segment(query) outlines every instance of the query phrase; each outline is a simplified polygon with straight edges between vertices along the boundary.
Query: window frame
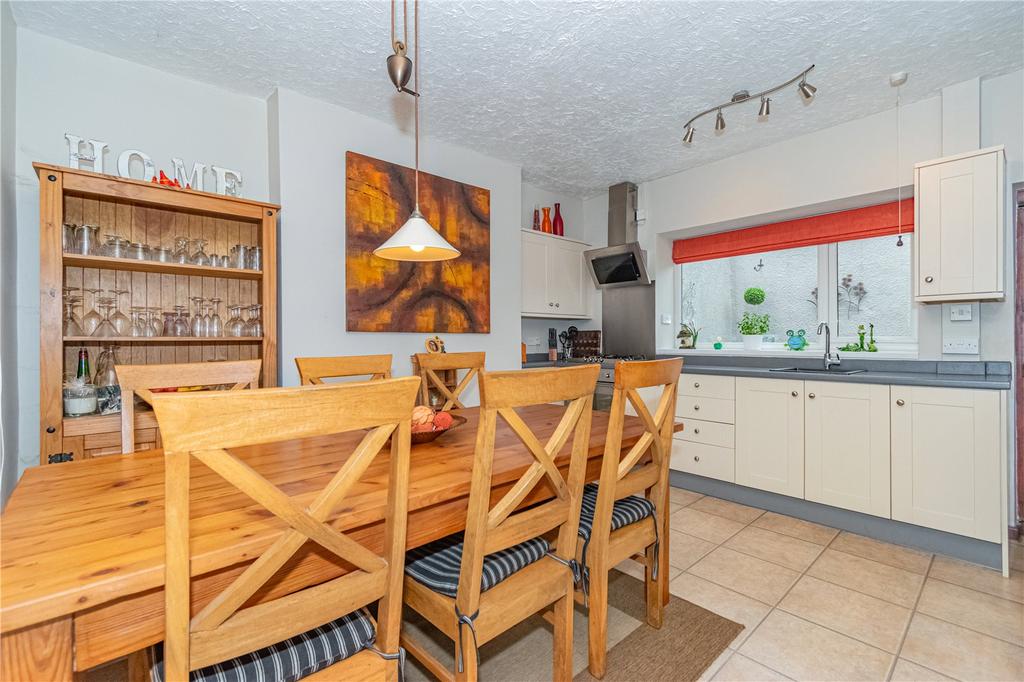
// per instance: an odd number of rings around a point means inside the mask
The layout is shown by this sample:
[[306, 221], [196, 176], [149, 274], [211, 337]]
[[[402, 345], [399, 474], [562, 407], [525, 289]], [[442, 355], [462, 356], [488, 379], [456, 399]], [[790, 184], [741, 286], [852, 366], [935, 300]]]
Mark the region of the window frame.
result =
[[[911, 313], [911, 336], [875, 336], [876, 340], [885, 349], [869, 354], [871, 358], [888, 357], [917, 358], [919, 345], [919, 306], [914, 305], [912, 294], [908, 303]], [[817, 245], [817, 284], [819, 292], [834, 290], [839, 281], [838, 264], [839, 242]], [[725, 341], [721, 350], [714, 350], [711, 341], [702, 340], [695, 349], [679, 349], [677, 340], [673, 339], [673, 354], [715, 354], [771, 356], [792, 356], [794, 352], [781, 348], [763, 348], [759, 351], [744, 350], [742, 342]], [[827, 321], [833, 334], [832, 341], [833, 350], [858, 340], [856, 335], [839, 336], [835, 334], [839, 327], [839, 308], [834, 296], [819, 296], [817, 316], [820, 321]], [[682, 265], [674, 264], [673, 285], [674, 317], [681, 325]], [[816, 329], [807, 330], [807, 351], [824, 352], [824, 342], [818, 340]], [[909, 277], [912, 283], [915, 275], [915, 260], [911, 258]]]

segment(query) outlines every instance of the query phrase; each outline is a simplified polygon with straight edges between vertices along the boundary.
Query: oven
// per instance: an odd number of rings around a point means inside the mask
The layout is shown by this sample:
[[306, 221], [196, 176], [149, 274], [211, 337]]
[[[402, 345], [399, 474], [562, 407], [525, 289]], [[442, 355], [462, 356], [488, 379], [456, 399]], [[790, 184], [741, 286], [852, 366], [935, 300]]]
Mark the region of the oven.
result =
[[593, 398], [593, 409], [601, 411], [610, 411], [614, 387], [614, 368], [601, 368]]

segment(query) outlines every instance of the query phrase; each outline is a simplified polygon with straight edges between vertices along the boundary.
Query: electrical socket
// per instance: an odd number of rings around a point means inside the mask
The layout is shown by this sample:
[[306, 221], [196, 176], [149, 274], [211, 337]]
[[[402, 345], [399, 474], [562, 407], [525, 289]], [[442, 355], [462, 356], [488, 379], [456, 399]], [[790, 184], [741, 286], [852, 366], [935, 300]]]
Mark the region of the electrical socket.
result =
[[943, 341], [943, 354], [979, 355], [979, 342], [977, 338], [956, 338]]

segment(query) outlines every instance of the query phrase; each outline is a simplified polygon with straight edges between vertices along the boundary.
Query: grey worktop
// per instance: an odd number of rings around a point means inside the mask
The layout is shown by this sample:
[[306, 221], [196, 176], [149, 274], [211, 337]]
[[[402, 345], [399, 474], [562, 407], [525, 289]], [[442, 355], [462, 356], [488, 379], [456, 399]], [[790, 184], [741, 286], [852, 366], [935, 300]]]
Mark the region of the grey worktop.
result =
[[[1011, 365], [1007, 362], [965, 362], [873, 359], [869, 360], [854, 359], [844, 356], [839, 369], [865, 369], [865, 372], [851, 375], [795, 372], [772, 372], [770, 368], [791, 367], [818, 368], [822, 366], [822, 358], [818, 356], [784, 357], [760, 357], [688, 355], [684, 361], [683, 373], [781, 379], [792, 379], [873, 384], [947, 387], [977, 389], [1008, 390], [1011, 385]], [[566, 363], [528, 358], [528, 362], [523, 364], [524, 368], [561, 366]]]

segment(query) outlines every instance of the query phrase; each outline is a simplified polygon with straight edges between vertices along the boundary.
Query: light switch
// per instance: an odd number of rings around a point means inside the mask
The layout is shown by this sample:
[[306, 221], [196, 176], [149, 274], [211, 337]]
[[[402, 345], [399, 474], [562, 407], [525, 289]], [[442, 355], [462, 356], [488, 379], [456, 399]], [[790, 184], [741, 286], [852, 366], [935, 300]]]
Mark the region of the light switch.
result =
[[672, 316], [669, 314], [661, 314], [661, 324], [666, 325], [672, 325]]
[[968, 321], [972, 320], [972, 306], [969, 304], [950, 305], [950, 321]]

